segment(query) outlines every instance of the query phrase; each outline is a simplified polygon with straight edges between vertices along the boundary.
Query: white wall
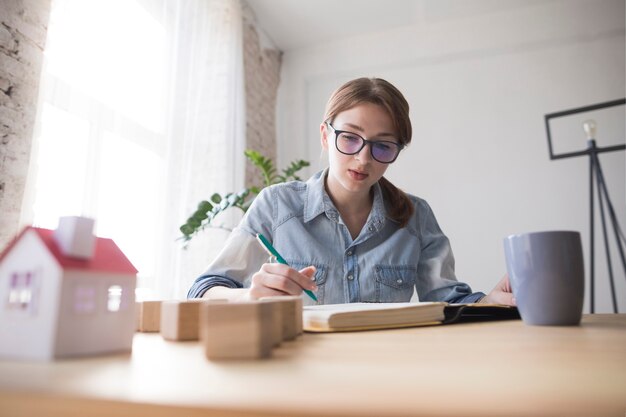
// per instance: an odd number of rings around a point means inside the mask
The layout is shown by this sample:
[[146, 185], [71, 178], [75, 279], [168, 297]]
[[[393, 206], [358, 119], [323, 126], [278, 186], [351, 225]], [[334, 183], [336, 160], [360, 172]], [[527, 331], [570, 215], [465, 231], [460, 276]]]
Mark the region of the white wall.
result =
[[[502, 238], [512, 233], [556, 229], [578, 230], [583, 234], [585, 261], [588, 266], [588, 161], [586, 157], [549, 161], [543, 114], [625, 97], [625, 23], [624, 0], [572, 1], [511, 2], [511, 7], [471, 14], [471, 6], [462, 13], [445, 16], [437, 12], [437, 2], [423, 2], [416, 25], [288, 51], [284, 54], [278, 105], [278, 149], [279, 167], [296, 158], [308, 159], [318, 165], [309, 171], [320, 169], [319, 127], [327, 98], [342, 82], [361, 76], [376, 76], [388, 79], [402, 90], [410, 103], [414, 130], [413, 143], [388, 171], [387, 177], [406, 191], [429, 200], [445, 233], [450, 237], [456, 257], [458, 277], [476, 290], [489, 291], [505, 271]], [[626, 227], [624, 151], [600, 156], [621, 226]], [[596, 239], [597, 288], [596, 311], [611, 311], [604, 251], [599, 233]], [[585, 137], [578, 123], [563, 119], [556, 123], [561, 135], [555, 138], [559, 149], [585, 148]], [[599, 125], [598, 144], [624, 142], [624, 106], [609, 121]], [[620, 312], [626, 312], [626, 280], [616, 250], [613, 259]], [[326, 25], [341, 24], [341, 19], [330, 14], [320, 17], [320, 31]]]

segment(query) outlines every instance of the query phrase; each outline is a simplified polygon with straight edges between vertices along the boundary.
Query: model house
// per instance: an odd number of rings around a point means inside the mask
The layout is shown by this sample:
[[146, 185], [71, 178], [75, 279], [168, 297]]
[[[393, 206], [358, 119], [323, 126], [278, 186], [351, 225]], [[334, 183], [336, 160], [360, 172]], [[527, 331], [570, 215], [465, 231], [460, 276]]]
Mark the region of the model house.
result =
[[0, 357], [49, 360], [54, 358], [131, 350], [135, 325], [134, 311], [135, 305], [136, 269], [111, 239], [99, 238], [93, 235], [93, 220], [79, 217], [61, 218], [57, 231], [27, 226], [0, 256]]

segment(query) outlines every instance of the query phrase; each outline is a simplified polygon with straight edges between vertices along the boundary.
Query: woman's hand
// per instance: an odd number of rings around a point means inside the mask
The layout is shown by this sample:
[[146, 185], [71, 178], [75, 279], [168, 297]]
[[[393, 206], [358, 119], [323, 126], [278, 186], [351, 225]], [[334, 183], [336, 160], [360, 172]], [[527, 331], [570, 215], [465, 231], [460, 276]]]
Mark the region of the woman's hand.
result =
[[513, 295], [508, 274], [505, 274], [503, 277], [493, 289], [490, 293], [480, 300], [480, 303], [499, 304], [515, 306], [517, 304]]
[[261, 269], [252, 276], [251, 285], [248, 291], [248, 298], [255, 300], [262, 297], [282, 295], [300, 295], [304, 289], [315, 291], [318, 288], [312, 278], [315, 272], [315, 267], [310, 266], [298, 271], [286, 265], [277, 263], [266, 263], [262, 265]]

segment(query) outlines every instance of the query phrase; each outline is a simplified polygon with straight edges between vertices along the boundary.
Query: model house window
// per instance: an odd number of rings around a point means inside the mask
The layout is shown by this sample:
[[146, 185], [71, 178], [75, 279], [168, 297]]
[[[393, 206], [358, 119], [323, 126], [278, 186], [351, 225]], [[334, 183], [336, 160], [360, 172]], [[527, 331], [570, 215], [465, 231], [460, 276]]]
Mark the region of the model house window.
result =
[[121, 286], [117, 285], [113, 285], [108, 288], [108, 295], [107, 310], [111, 312], [116, 312], [120, 310], [122, 306], [122, 300], [123, 290]]
[[14, 272], [11, 276], [7, 307], [9, 310], [20, 311], [27, 311], [34, 312], [35, 296], [35, 274], [32, 272]]
[[96, 290], [93, 286], [81, 285], [74, 288], [74, 312], [81, 314], [86, 314], [94, 312], [96, 308]]

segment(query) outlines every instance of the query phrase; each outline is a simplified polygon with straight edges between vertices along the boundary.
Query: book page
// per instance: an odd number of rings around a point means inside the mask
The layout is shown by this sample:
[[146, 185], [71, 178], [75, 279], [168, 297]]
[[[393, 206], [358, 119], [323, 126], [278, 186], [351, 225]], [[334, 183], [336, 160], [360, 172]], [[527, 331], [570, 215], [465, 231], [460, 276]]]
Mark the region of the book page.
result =
[[376, 328], [387, 328], [438, 322], [443, 322], [446, 303], [437, 302], [410, 303], [355, 303], [306, 306], [303, 312], [304, 326], [305, 330], [318, 331], [323, 330], [327, 331], [338, 330]]

